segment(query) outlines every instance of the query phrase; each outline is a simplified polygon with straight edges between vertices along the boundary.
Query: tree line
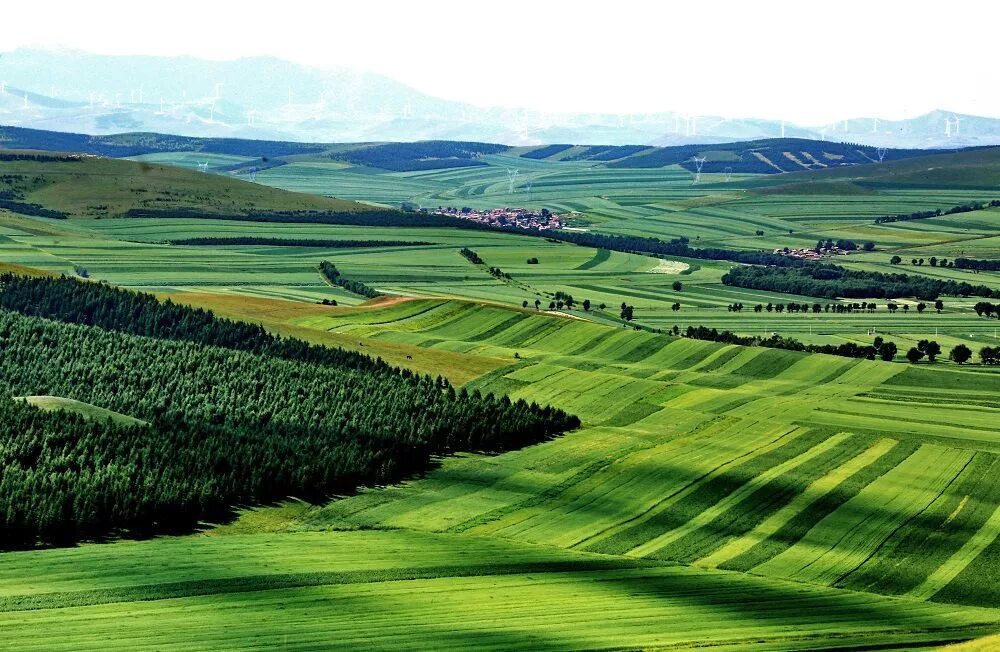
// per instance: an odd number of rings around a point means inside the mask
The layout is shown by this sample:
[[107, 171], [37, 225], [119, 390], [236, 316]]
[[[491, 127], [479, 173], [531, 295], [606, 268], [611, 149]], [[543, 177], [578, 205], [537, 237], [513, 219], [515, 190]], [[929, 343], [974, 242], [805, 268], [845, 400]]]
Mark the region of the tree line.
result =
[[730, 286], [809, 296], [831, 298], [839, 297], [854, 298], [870, 297], [879, 298], [893, 298], [911, 296], [924, 300], [935, 300], [942, 295], [1000, 298], [1000, 291], [985, 285], [973, 285], [966, 282], [905, 274], [852, 270], [836, 265], [814, 263], [806, 267], [786, 268], [747, 266], [731, 268], [722, 278], [723, 283]]
[[231, 246], [235, 245], [304, 247], [333, 249], [342, 248], [366, 248], [389, 247], [424, 246], [436, 244], [431, 242], [421, 241], [393, 240], [345, 240], [323, 239], [293, 238], [278, 238], [250, 236], [246, 237], [199, 237], [182, 239], [168, 240], [166, 244], [186, 246]]
[[0, 275], [0, 308], [24, 314], [63, 322], [96, 326], [104, 329], [168, 340], [177, 340], [299, 361], [382, 374], [399, 372], [381, 360], [340, 348], [315, 345], [296, 338], [284, 338], [268, 333], [261, 325], [218, 318], [212, 311], [177, 304], [168, 299], [162, 302], [151, 294], [134, 292], [101, 283], [86, 282], [66, 277], [29, 277], [5, 273]]
[[[759, 303], [753, 306], [753, 311], [757, 313], [768, 312], [786, 313], [823, 313], [848, 314], [859, 312], [871, 314], [877, 310], [878, 306], [876, 302], [862, 301], [864, 302], [839, 303], [803, 303], [791, 302], [787, 304], [769, 302], [765, 304]], [[727, 310], [731, 312], [742, 312], [745, 306], [742, 302], [727, 305]], [[922, 314], [930, 305], [919, 301], [916, 305], [917, 313]], [[890, 313], [895, 313], [899, 308], [898, 304], [890, 302], [885, 306]], [[934, 302], [933, 307], [939, 313], [944, 309], [944, 303], [939, 299]], [[905, 303], [902, 307], [905, 312], [909, 312], [910, 305]]]
[[[366, 484], [389, 482], [426, 468], [434, 455], [470, 450], [497, 452], [540, 441], [580, 425], [578, 419], [557, 409], [453, 388], [447, 381], [398, 370], [382, 373], [248, 352], [255, 346], [225, 348], [133, 335], [92, 326], [56, 322], [0, 309], [0, 487], [0, 542], [5, 547], [22, 547], [41, 542], [61, 544], [115, 533], [138, 534], [189, 528], [202, 519], [224, 516], [231, 505], [276, 499], [289, 495], [318, 498]], [[33, 395], [63, 396], [134, 416], [148, 424], [128, 425], [86, 420], [71, 412], [45, 412], [6, 397]]]
[[932, 218], [944, 215], [949, 215], [975, 211], [990, 207], [996, 207], [1000, 206], [1000, 200], [992, 200], [988, 202], [975, 202], [967, 204], [955, 206], [945, 210], [939, 209], [923, 211], [917, 211], [907, 214], [887, 215], [879, 216], [874, 219], [874, 223], [879, 224]]
[[460, 250], [460, 254], [472, 263], [478, 265], [485, 264], [484, 260], [480, 257], [478, 253], [468, 247], [464, 247]]
[[968, 270], [981, 271], [1000, 271], [1000, 260], [980, 260], [964, 258], [957, 258], [952, 261], [955, 268]]
[[319, 265], [319, 269], [322, 275], [329, 281], [343, 288], [352, 293], [369, 298], [375, 298], [383, 295], [382, 293], [367, 285], [360, 281], [352, 280], [343, 277], [335, 265], [327, 261], [321, 261]]
[[775, 334], [765, 337], [754, 335], [742, 336], [727, 330], [721, 331], [703, 326], [689, 326], [684, 333], [689, 338], [746, 346], [754, 346], [833, 355], [874, 360], [878, 355], [883, 354], [883, 359], [892, 360], [897, 350], [895, 344], [879, 340], [878, 345], [862, 345], [852, 342], [835, 345], [805, 344], [796, 339]]

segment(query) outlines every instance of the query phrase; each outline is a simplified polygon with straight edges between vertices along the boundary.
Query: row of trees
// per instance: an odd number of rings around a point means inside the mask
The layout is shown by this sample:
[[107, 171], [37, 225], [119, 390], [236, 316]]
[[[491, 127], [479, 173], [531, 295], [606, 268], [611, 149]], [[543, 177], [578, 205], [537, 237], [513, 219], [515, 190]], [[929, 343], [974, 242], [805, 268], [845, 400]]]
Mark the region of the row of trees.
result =
[[955, 268], [978, 271], [1000, 271], [1000, 260], [980, 260], [964, 258], [957, 258], [953, 261]]
[[[786, 311], [790, 314], [811, 312], [815, 314], [824, 313], [848, 314], [858, 312], [871, 314], [877, 310], [878, 303], [865, 301], [863, 302], [841, 303], [801, 303], [791, 302], [787, 304], [779, 303], [756, 304], [753, 308], [755, 313], [768, 312], [774, 312], [781, 313]], [[739, 302], [728, 305], [727, 310], [731, 312], [743, 312], [744, 304]], [[917, 312], [921, 314], [929, 307], [927, 303], [919, 302], [915, 305]], [[898, 304], [891, 302], [885, 305], [888, 311], [894, 314], [899, 308]], [[934, 308], [940, 313], [944, 307], [944, 303], [939, 299], [934, 302]], [[909, 304], [903, 304], [903, 311], [908, 313], [910, 308]]]
[[383, 295], [378, 291], [360, 281], [348, 279], [342, 276], [336, 266], [328, 261], [321, 261], [319, 265], [319, 269], [322, 275], [329, 281], [343, 288], [352, 293], [369, 298], [375, 298]]
[[484, 260], [480, 257], [478, 253], [468, 247], [464, 247], [460, 250], [460, 254], [472, 263], [478, 265], [485, 264]]
[[[949, 261], [943, 258], [939, 259], [935, 256], [931, 256], [927, 262], [928, 262], [931, 267], [952, 268], [956, 266], [954, 261]], [[916, 266], [922, 266], [925, 262], [925, 258], [911, 258], [911, 265]], [[895, 255], [890, 258], [890, 264], [895, 265], [900, 264], [902, 261], [901, 256]]]
[[[774, 334], [767, 337], [753, 335], [749, 336], [742, 336], [727, 330], [721, 331], [703, 326], [689, 326], [685, 332], [686, 336], [691, 338], [747, 346], [758, 346], [788, 350], [828, 354], [856, 358], [874, 359], [882, 352], [885, 342], [880, 342], [876, 345], [860, 345], [853, 342], [849, 342], [838, 345], [827, 345], [805, 344], [796, 339]], [[891, 347], [893, 357], [895, 354], [895, 344]], [[891, 349], [886, 347], [886, 352]]]
[[877, 224], [924, 219], [936, 217], [943, 215], [948, 215], [981, 210], [987, 207], [995, 207], [1000, 206], [1000, 200], [993, 200], [988, 202], [977, 202], [956, 206], [945, 210], [939, 209], [924, 211], [917, 211], [909, 214], [887, 215], [877, 217], [873, 220]]
[[974, 285], [953, 280], [903, 274], [850, 270], [840, 266], [827, 264], [814, 264], [808, 267], [784, 268], [756, 266], [743, 266], [731, 268], [722, 278], [723, 283], [730, 286], [810, 296], [833, 298], [837, 297], [858, 298], [866, 297], [891, 298], [914, 296], [920, 299], [934, 301], [941, 295], [966, 296], [979, 296], [991, 298], [1000, 298], [1000, 291], [985, 285]]
[[427, 468], [432, 456], [460, 450], [502, 451], [539, 441], [577, 426], [580, 421], [560, 410], [454, 388], [445, 381], [403, 370], [372, 374], [368, 369], [320, 364], [248, 352], [255, 344], [225, 348], [132, 335], [91, 326], [61, 323], [0, 310], [0, 396], [54, 395], [66, 397], [131, 415], [149, 424], [128, 426], [86, 421], [66, 412], [47, 413], [2, 398], [0, 403], [0, 543], [7, 547], [29, 546], [37, 542], [66, 543], [120, 531], [142, 533], [190, 527], [200, 519], [221, 517], [230, 505], [294, 495], [317, 497], [365, 484], [387, 482]]
[[[577, 304], [572, 295], [561, 291], [556, 291], [548, 305], [549, 310], [563, 309], [564, 308], [571, 309]], [[589, 299], [586, 299], [580, 304], [584, 311], [589, 312], [593, 306]], [[541, 300], [536, 298], [533, 303], [535, 310], [540, 310], [542, 304]], [[529, 304], [528, 299], [521, 302], [524, 309], [528, 308]], [[607, 308], [606, 304], [602, 303], [597, 306], [602, 311]]]

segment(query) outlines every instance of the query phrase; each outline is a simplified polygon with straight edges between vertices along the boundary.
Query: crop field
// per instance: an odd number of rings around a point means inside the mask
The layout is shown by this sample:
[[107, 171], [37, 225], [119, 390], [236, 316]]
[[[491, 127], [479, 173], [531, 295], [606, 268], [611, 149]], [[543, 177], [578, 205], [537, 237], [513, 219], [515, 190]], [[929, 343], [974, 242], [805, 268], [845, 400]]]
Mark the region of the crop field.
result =
[[[78, 265], [92, 276], [120, 285], [160, 292], [208, 292], [315, 302], [327, 299], [354, 306], [364, 298], [325, 283], [315, 269], [322, 259], [334, 261], [346, 274], [390, 294], [414, 297], [466, 298], [518, 307], [538, 300], [545, 311], [557, 291], [572, 295], [577, 303], [571, 315], [604, 323], [617, 323], [621, 302], [634, 306], [636, 323], [658, 330], [702, 325], [749, 335], [777, 333], [811, 343], [870, 343], [875, 334], [893, 340], [904, 350], [921, 339], [934, 338], [947, 348], [963, 342], [976, 349], [999, 344], [997, 321], [978, 317], [971, 308], [978, 299], [945, 297], [945, 310], [890, 314], [882, 301], [876, 313], [754, 313], [755, 304], [817, 301], [812, 298], [726, 286], [718, 280], [731, 264], [723, 261], [663, 260], [642, 255], [607, 251], [516, 235], [440, 228], [362, 227], [324, 225], [247, 223], [206, 219], [95, 219], [48, 221], [50, 232], [30, 232], [23, 222], [11, 223], [0, 249], [0, 262], [71, 274]], [[306, 239], [419, 241], [429, 245], [325, 249], [299, 246], [245, 245], [186, 246], [163, 243], [197, 237], [235, 237], [239, 236]], [[1000, 281], [1000, 275], [906, 265], [906, 271], [976, 282]], [[849, 255], [854, 268], [896, 272], [883, 252]], [[457, 252], [464, 246], [476, 250], [488, 266], [497, 266], [513, 277], [509, 282], [491, 277], [486, 266], [472, 265]], [[578, 304], [588, 298], [594, 307], [587, 313]], [[738, 313], [727, 310], [733, 303], [742, 303], [745, 309]], [[897, 303], [915, 308], [916, 301], [902, 299]], [[983, 221], [1000, 212], [983, 211]], [[683, 283], [680, 292], [671, 288], [675, 280]]]
[[[944, 308], [889, 313], [881, 299], [876, 313], [752, 311], [755, 304], [795, 302], [839, 306], [840, 301], [729, 287], [720, 282], [732, 262], [646, 256], [514, 234], [457, 229], [250, 222], [194, 217], [126, 219], [85, 214], [63, 220], [0, 212], [0, 269], [74, 275], [149, 292], [313, 342], [348, 347], [473, 390], [552, 405], [580, 417], [582, 428], [500, 456], [466, 453], [441, 458], [426, 474], [332, 499], [245, 506], [232, 521], [205, 523], [197, 534], [0, 554], [0, 649], [257, 649], [440, 649], [922, 649], [960, 643], [986, 650], [1000, 627], [1000, 384], [996, 367], [949, 362], [949, 348], [998, 346], [1000, 321], [975, 315], [975, 297], [943, 297]], [[608, 168], [591, 161], [526, 160], [512, 153], [483, 156], [487, 165], [447, 170], [388, 172], [302, 156], [258, 173], [258, 186], [181, 170], [235, 194], [245, 185], [281, 209], [266, 185], [382, 205], [534, 206], [576, 212], [576, 228], [668, 238], [686, 235], [693, 245], [749, 249], [813, 246], [818, 238], [874, 240], [877, 250], [833, 259], [853, 269], [914, 274], [1000, 286], [1000, 275], [910, 264], [910, 258], [1000, 258], [999, 209], [875, 225], [874, 216], [940, 208], [998, 196], [977, 177], [970, 183], [952, 175], [917, 184], [915, 168], [897, 168], [908, 183], [891, 184], [878, 174], [843, 179], [835, 170], [800, 178], [706, 175], [698, 183], [680, 166], [648, 169]], [[674, 337], [665, 332], [700, 325], [751, 335], [779, 334], [815, 344], [870, 343], [878, 335], [906, 349], [930, 337], [945, 349], [938, 362], [875, 361]], [[34, 405], [128, 424], [135, 416], [56, 396], [29, 396]], [[333, 262], [342, 275], [387, 295], [370, 300], [324, 280], [320, 261]], [[267, 237], [267, 244], [170, 244], [181, 239]], [[198, 156], [184, 152], [146, 157], [145, 164], [190, 166]], [[72, 194], [84, 181], [71, 178], [61, 207], [91, 206], [98, 197]], [[621, 303], [634, 307], [634, 327], [622, 327]], [[293, 194], [303, 211], [328, 199]], [[311, 246], [309, 241], [358, 241], [358, 246]], [[520, 168], [512, 194], [506, 167]], [[573, 307], [549, 307], [568, 293]], [[471, 248], [483, 261], [473, 264], [461, 248]], [[127, 186], [112, 196], [126, 202]]]
[[[829, 641], [829, 629], [836, 628], [838, 645], [854, 645], [960, 640], [995, 628], [996, 612], [986, 609], [957, 610], [944, 605], [817, 588], [798, 584], [506, 542], [501, 539], [388, 531], [200, 537], [10, 555], [0, 573], [0, 619], [5, 641], [17, 641], [19, 650], [267, 648], [294, 649], [333, 645], [345, 649], [509, 649], [513, 647], [552, 650], [629, 646], [687, 648], [708, 644], [726, 650], [762, 643], [775, 650], [813, 649]], [[820, 625], [809, 615], [817, 610], [828, 615]]]
[[248, 510], [234, 522], [196, 536], [9, 554], [0, 576], [0, 625], [25, 649], [84, 649], [112, 634], [121, 650], [141, 644], [167, 649], [212, 645], [305, 647], [335, 638], [349, 647], [427, 649], [475, 639], [478, 648], [508, 648], [515, 639], [542, 649], [714, 646], [739, 649], [752, 642], [776, 649], [883, 646], [890, 649], [970, 639], [1000, 628], [1000, 600], [991, 574], [1000, 541], [999, 402], [996, 374], [970, 369], [942, 370], [686, 340], [457, 300], [420, 299], [324, 313], [283, 313], [288, 325], [412, 351], [460, 353], [466, 361], [507, 359], [468, 386], [557, 405], [581, 415], [586, 427], [559, 439], [496, 457], [469, 455], [446, 459], [427, 476], [320, 505], [296, 502]]

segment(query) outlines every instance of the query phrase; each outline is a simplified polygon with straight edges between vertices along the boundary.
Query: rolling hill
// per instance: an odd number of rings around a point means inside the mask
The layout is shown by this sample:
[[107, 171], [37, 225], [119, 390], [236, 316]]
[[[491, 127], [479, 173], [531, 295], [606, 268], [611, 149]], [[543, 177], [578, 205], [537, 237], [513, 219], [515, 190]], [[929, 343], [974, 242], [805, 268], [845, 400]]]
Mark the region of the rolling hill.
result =
[[221, 175], [201, 173], [178, 167], [75, 154], [57, 154], [18, 150], [0, 151], [3, 174], [0, 178], [0, 207], [17, 213], [47, 217], [116, 217], [149, 213], [246, 216], [265, 213], [354, 214], [358, 215], [375, 212], [373, 207], [355, 202], [290, 192]]
[[[500, 144], [440, 140], [396, 143], [308, 143], [230, 138], [198, 138], [152, 133], [127, 133], [99, 136], [0, 126], [0, 146], [11, 149], [28, 149], [84, 153], [118, 158], [178, 153], [194, 153], [218, 172], [246, 172], [249, 168], [268, 169], [292, 162], [315, 161], [320, 162], [339, 161], [361, 167], [387, 171], [404, 172], [484, 165], [481, 157], [507, 153], [529, 161], [587, 164], [615, 169], [653, 169], [679, 165], [690, 171], [696, 171], [695, 157], [704, 157], [703, 173], [736, 174], [773, 174], [846, 167], [883, 161], [888, 162], [929, 155], [926, 149], [885, 149], [850, 143], [791, 138], [661, 147], [563, 144], [514, 148]], [[209, 154], [232, 158], [214, 159]]]

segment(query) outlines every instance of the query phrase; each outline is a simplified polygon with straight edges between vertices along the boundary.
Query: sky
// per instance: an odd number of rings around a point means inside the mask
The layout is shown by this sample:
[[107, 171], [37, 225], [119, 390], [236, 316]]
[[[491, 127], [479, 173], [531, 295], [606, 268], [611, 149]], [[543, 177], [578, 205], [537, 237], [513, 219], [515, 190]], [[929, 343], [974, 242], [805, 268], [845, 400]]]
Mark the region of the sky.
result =
[[1000, 59], [991, 33], [1000, 23], [1000, 2], [955, 0], [935, 4], [889, 0], [637, 1], [477, 0], [362, 0], [355, 2], [172, 0], [168, 2], [36, 0], [5, 4], [1, 13], [0, 52], [20, 47], [72, 48], [103, 54], [189, 55], [213, 60], [268, 55], [316, 67], [347, 67], [384, 74], [430, 95], [486, 106], [516, 106], [541, 111], [632, 113], [679, 111], [695, 114], [780, 119], [804, 125], [819, 125], [850, 117], [909, 118], [937, 108], [1000, 118]]

